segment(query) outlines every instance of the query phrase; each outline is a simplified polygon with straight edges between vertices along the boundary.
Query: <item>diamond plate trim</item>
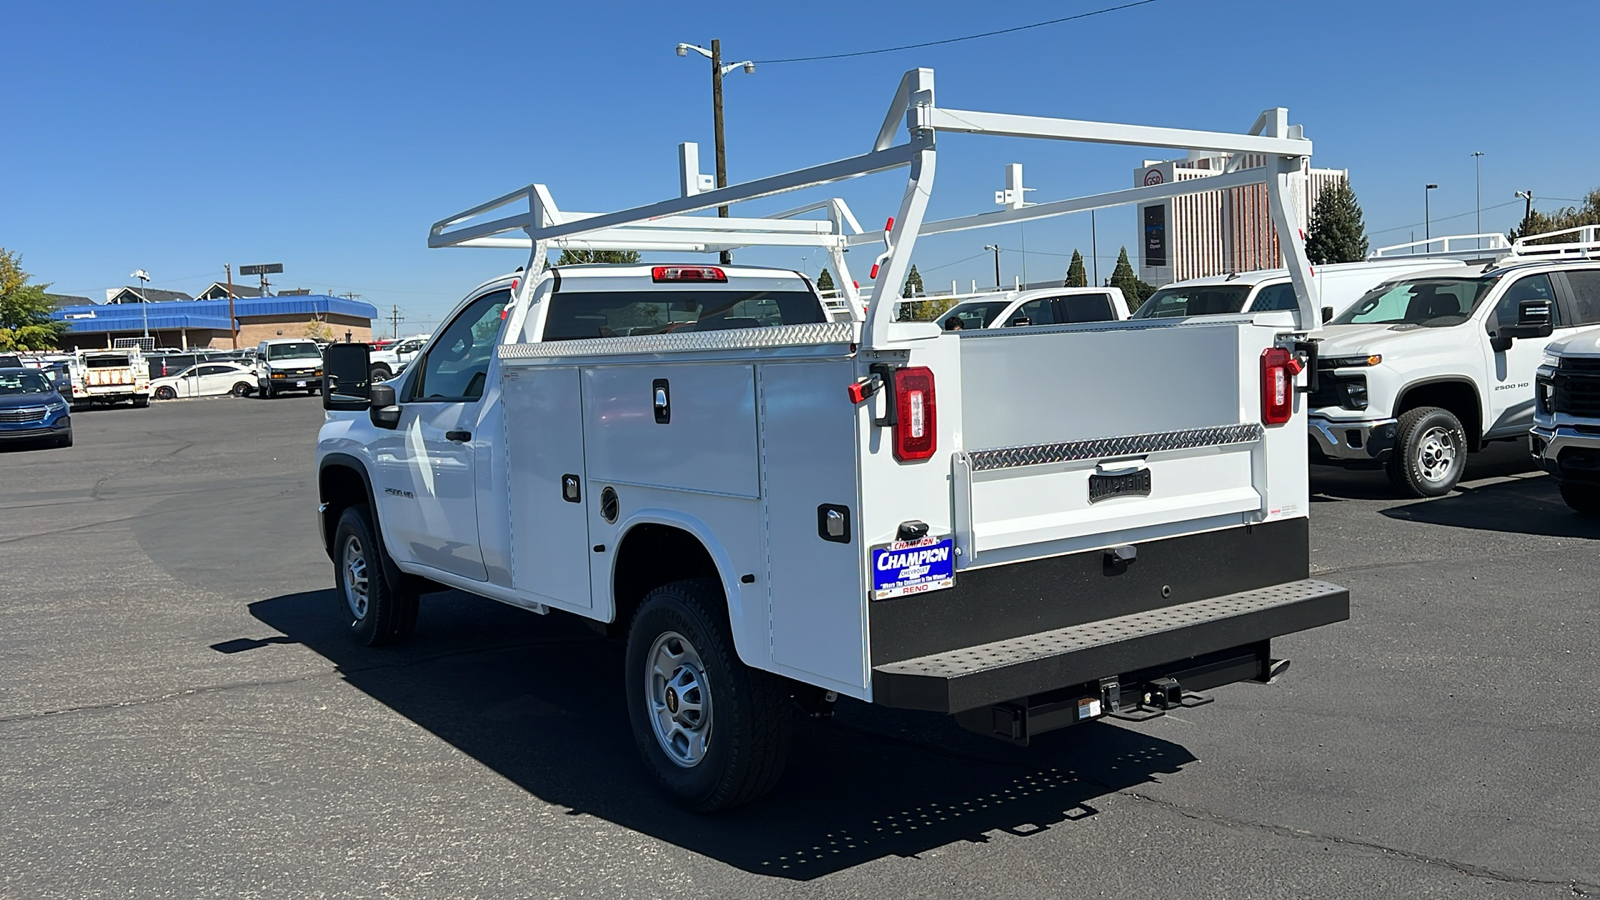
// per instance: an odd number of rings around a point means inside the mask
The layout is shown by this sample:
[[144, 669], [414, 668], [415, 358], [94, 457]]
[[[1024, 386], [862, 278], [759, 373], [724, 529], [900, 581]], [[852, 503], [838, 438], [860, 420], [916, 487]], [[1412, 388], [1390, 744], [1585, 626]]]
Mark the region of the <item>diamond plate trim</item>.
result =
[[1034, 445], [971, 451], [968, 455], [973, 471], [983, 471], [1091, 459], [1142, 455], [1155, 452], [1250, 443], [1260, 440], [1265, 430], [1259, 422], [1227, 426]]
[[926, 656], [874, 667], [880, 673], [949, 679], [1012, 666], [1189, 627], [1309, 601], [1344, 589], [1321, 580], [1307, 579], [1069, 627]]
[[504, 344], [496, 350], [501, 361], [540, 358], [664, 353], [711, 350], [732, 350], [853, 343], [859, 342], [855, 322], [827, 322], [759, 328], [751, 328], [530, 343]]

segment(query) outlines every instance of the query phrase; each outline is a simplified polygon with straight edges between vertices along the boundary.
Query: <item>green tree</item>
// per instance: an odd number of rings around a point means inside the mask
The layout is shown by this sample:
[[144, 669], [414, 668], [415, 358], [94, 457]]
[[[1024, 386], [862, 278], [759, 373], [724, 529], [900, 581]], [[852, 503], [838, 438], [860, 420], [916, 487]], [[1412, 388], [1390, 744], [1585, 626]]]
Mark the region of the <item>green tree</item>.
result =
[[331, 342], [335, 340], [334, 330], [326, 323], [314, 316], [304, 328], [306, 338]]
[[1311, 263], [1317, 265], [1360, 261], [1366, 258], [1370, 246], [1364, 228], [1362, 211], [1347, 179], [1343, 179], [1322, 191], [1312, 212], [1310, 229], [1306, 241], [1306, 251]]
[[[1600, 225], [1600, 187], [1587, 194], [1581, 206], [1561, 208], [1552, 213], [1544, 213], [1533, 209], [1518, 227], [1510, 231], [1508, 237], [1513, 240], [1520, 237], [1585, 226]], [[1563, 235], [1543, 241], [1533, 243], [1545, 243], [1550, 242], [1563, 243], [1575, 241], [1580, 235]]]
[[631, 264], [640, 262], [641, 258], [639, 251], [625, 250], [605, 250], [563, 249], [555, 265], [559, 266], [589, 264]]
[[904, 286], [902, 296], [908, 298], [914, 297], [924, 293], [924, 287], [922, 279], [914, 263], [911, 267]]
[[21, 255], [0, 247], [0, 351], [36, 351], [56, 348], [62, 335], [67, 331], [67, 323], [51, 320], [53, 304], [46, 294], [47, 284], [28, 284], [30, 275], [21, 268]]
[[1107, 282], [1107, 286], [1119, 288], [1123, 294], [1131, 312], [1135, 310], [1155, 292], [1156, 288], [1138, 278], [1133, 269], [1124, 246], [1120, 251], [1113, 273]]
[[829, 270], [825, 266], [816, 282], [817, 291], [821, 292], [827, 292], [835, 290], [835, 282]]
[[1083, 287], [1088, 285], [1088, 277], [1083, 258], [1080, 252], [1075, 247], [1064, 283], [1065, 287]]

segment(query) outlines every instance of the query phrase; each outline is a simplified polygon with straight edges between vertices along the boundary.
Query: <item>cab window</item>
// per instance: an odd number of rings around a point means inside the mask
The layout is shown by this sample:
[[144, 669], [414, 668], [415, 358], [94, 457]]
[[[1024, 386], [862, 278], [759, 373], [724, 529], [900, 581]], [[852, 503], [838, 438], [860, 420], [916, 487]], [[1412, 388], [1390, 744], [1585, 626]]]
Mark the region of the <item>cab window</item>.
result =
[[1251, 312], [1278, 311], [1292, 311], [1298, 309], [1298, 303], [1292, 283], [1286, 283], [1267, 286], [1261, 289], [1251, 307]]
[[410, 394], [410, 399], [425, 401], [458, 401], [479, 399], [483, 394], [489, 365], [503, 323], [501, 316], [510, 299], [510, 290], [503, 290], [483, 295], [470, 303], [443, 331], [428, 353], [422, 358]]

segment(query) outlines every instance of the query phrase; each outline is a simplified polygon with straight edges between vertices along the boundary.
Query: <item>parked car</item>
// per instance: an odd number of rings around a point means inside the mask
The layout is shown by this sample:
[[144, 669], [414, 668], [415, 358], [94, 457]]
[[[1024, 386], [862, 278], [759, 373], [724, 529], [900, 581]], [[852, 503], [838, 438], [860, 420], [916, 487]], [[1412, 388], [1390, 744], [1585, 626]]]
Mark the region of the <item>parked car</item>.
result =
[[0, 441], [35, 440], [49, 441], [57, 446], [71, 446], [73, 442], [69, 403], [56, 389], [53, 380], [46, 374], [34, 369], [17, 366], [0, 368]]
[[1126, 320], [1129, 316], [1128, 306], [1120, 288], [1063, 287], [1059, 288], [1004, 292], [964, 300], [938, 318], [935, 324], [948, 331]]
[[[1184, 280], [1163, 287], [1144, 302], [1131, 316], [1135, 319], [1168, 318], [1293, 310], [1296, 304], [1295, 293], [1286, 269], [1279, 268]], [[1321, 298], [1323, 322], [1327, 322], [1341, 314], [1378, 283], [1416, 272], [1457, 266], [1465, 273], [1468, 268], [1465, 263], [1447, 258], [1415, 258], [1379, 259], [1314, 267], [1313, 273]]]
[[231, 394], [242, 398], [256, 391], [256, 379], [254, 370], [250, 367], [233, 362], [205, 362], [185, 369], [174, 375], [152, 380], [152, 386], [155, 399], [162, 400]]
[[21, 356], [14, 354], [0, 354], [0, 368], [25, 368], [25, 363]]

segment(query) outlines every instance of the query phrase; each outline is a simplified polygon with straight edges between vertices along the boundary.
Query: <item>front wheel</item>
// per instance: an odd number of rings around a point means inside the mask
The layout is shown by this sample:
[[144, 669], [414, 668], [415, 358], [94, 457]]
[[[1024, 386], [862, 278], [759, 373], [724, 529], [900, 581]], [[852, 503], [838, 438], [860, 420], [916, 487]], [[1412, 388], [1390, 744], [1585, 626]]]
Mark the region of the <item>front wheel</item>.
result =
[[1586, 515], [1600, 515], [1600, 486], [1563, 483], [1560, 487], [1560, 492], [1563, 500], [1573, 511]]
[[375, 384], [386, 381], [393, 377], [391, 371], [388, 366], [381, 364], [371, 366], [369, 374], [370, 382]]
[[745, 666], [739, 660], [724, 623], [720, 586], [710, 579], [674, 582], [655, 589], [646, 596], [630, 628], [626, 652], [626, 679], [630, 723], [643, 761], [660, 786], [681, 805], [698, 812], [712, 812], [748, 803], [770, 792], [781, 776], [792, 735], [792, 711], [780, 678]]
[[401, 577], [401, 584], [392, 583], [387, 576], [382, 549], [366, 505], [357, 505], [346, 509], [339, 519], [335, 534], [335, 586], [338, 610], [353, 640], [359, 645], [376, 646], [401, 643], [413, 633], [418, 611], [418, 592]]
[[259, 388], [259, 396], [263, 399], [272, 399], [276, 396], [274, 390], [270, 383], [264, 385]]
[[1468, 441], [1459, 419], [1448, 410], [1435, 407], [1421, 407], [1404, 412], [1399, 418], [1396, 429], [1396, 443], [1387, 468], [1391, 483], [1405, 495], [1419, 498], [1442, 497], [1454, 488], [1464, 472]]

